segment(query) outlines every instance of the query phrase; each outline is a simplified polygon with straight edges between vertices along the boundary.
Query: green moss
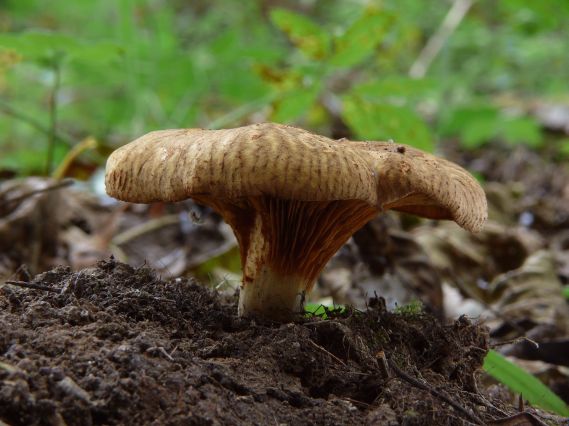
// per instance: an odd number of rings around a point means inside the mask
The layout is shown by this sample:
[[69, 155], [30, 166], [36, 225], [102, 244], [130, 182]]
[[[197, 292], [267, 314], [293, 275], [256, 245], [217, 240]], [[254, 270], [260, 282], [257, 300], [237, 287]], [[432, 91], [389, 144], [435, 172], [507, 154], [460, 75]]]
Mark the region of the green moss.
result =
[[398, 306], [393, 311], [397, 314], [407, 316], [416, 316], [421, 315], [424, 311], [424, 307], [423, 303], [419, 300], [412, 300], [409, 304]]

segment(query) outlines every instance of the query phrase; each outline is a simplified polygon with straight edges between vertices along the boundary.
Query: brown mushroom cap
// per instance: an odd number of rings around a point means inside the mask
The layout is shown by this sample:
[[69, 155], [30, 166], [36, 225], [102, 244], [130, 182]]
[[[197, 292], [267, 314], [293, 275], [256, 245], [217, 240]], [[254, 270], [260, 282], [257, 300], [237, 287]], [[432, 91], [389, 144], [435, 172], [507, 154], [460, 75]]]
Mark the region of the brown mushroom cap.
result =
[[358, 200], [381, 211], [391, 209], [436, 219], [452, 219], [465, 229], [475, 232], [481, 229], [486, 219], [487, 209], [485, 194], [475, 179], [458, 165], [404, 145], [384, 142], [354, 142], [346, 140], [334, 140], [289, 126], [270, 123], [265, 123], [225, 130], [209, 130], [197, 129], [156, 131], [148, 134], [116, 150], [109, 158], [107, 164], [106, 186], [108, 194], [121, 200], [142, 203], [157, 201], [178, 201], [191, 197], [199, 200], [226, 199], [237, 200], [249, 197], [266, 196], [287, 200], [311, 201]]

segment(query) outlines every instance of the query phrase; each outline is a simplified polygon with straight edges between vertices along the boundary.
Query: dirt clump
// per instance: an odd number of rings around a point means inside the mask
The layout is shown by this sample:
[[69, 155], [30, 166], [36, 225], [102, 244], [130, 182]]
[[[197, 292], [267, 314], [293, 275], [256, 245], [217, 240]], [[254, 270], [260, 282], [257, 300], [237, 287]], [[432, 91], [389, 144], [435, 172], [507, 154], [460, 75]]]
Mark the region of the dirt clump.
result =
[[373, 299], [368, 311], [328, 312], [328, 318], [302, 318], [284, 325], [237, 318], [236, 298], [228, 300], [188, 279], [162, 280], [149, 268], [136, 268], [111, 260], [77, 273], [63, 266], [37, 276], [31, 283], [44, 289], [35, 289], [6, 285], [0, 291], [0, 420], [12, 425], [169, 424], [200, 425], [284, 424], [297, 425], [397, 424], [483, 424], [512, 412], [481, 394], [477, 388], [477, 375], [488, 347], [486, 330], [464, 318], [445, 326], [433, 317], [408, 308], [396, 313], [387, 312], [381, 299]]

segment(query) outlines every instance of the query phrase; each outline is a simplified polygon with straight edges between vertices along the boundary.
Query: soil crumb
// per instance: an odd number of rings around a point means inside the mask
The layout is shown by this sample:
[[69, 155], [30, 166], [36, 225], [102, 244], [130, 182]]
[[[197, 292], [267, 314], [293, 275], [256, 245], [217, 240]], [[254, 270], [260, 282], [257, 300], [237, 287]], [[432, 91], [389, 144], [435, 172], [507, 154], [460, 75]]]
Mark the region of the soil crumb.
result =
[[237, 318], [236, 299], [225, 300], [215, 292], [187, 279], [161, 280], [150, 268], [136, 268], [111, 260], [76, 273], [63, 266], [36, 276], [32, 282], [44, 290], [5, 285], [0, 290], [0, 419], [10, 425], [162, 424], [167, 425], [360, 425], [485, 424], [514, 412], [479, 392], [476, 378], [488, 349], [487, 330], [464, 318], [445, 326], [429, 315], [408, 308], [396, 313], [387, 312], [380, 298], [371, 300], [369, 311], [328, 312], [328, 318], [302, 318], [291, 324], [277, 324]]

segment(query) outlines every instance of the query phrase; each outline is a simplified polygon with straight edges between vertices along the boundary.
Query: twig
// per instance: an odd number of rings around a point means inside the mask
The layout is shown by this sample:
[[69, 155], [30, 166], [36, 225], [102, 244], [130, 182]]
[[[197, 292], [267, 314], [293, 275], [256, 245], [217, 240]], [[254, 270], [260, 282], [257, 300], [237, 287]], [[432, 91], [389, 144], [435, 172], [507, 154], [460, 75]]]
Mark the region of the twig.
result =
[[38, 284], [35, 284], [22, 281], [9, 281], [11, 280], [3, 282], [6, 284], [12, 285], [24, 288], [33, 289], [51, 292], [58, 293], [60, 293], [60, 290], [55, 288], [50, 287]]
[[533, 414], [528, 412], [521, 412], [510, 416], [506, 415], [505, 417], [495, 420], [490, 423], [492, 425], [532, 425], [547, 426], [547, 423], [543, 422], [537, 417]]
[[509, 415], [504, 411], [494, 405], [483, 396], [479, 394], [468, 392], [463, 391], [463, 393], [465, 393], [470, 397], [476, 399], [479, 404], [484, 406], [500, 414], [501, 416], [506, 417]]
[[[0, 101], [0, 113], [9, 116], [29, 125], [31, 127], [43, 134], [48, 135], [50, 134], [50, 129], [45, 126], [34, 118], [14, 108], [10, 105], [3, 101]], [[73, 144], [72, 140], [56, 132], [56, 137], [58, 141], [62, 142], [71, 147]]]
[[337, 325], [341, 324], [340, 322], [332, 320], [318, 320], [320, 321], [306, 322], [301, 325], [306, 326], [314, 326], [318, 327], [322, 325], [324, 325], [337, 324]]
[[28, 282], [31, 280], [31, 276], [29, 272], [28, 268], [26, 264], [22, 264], [8, 277], [8, 281], [14, 279], [18, 276], [24, 275]]
[[53, 160], [57, 139], [57, 99], [60, 87], [61, 79], [61, 68], [57, 58], [53, 64], [54, 81], [49, 100], [49, 115], [50, 121], [48, 141], [48, 146], [45, 171], [45, 175], [50, 175], [52, 167]]
[[388, 363], [390, 367], [401, 379], [418, 388], [426, 391], [439, 398], [454, 408], [454, 409], [463, 414], [471, 421], [479, 425], [483, 425], [484, 423], [481, 419], [451, 399], [428, 384], [421, 381], [409, 375], [399, 368], [393, 361], [388, 359]]
[[71, 179], [66, 179], [40, 189], [36, 189], [32, 190], [13, 198], [9, 199], [5, 202], [5, 206], [10, 204], [19, 202], [23, 200], [39, 193], [46, 192], [63, 188], [71, 185], [75, 182]]
[[362, 401], [357, 400], [347, 397], [342, 397], [341, 399], [352, 403], [360, 405], [363, 407], [367, 408], [371, 407], [371, 404], [366, 403]]
[[112, 243], [115, 245], [122, 245], [145, 234], [170, 225], [175, 225], [180, 223], [180, 218], [178, 214], [172, 214], [168, 215], [165, 215], [155, 219], [144, 222], [141, 224], [128, 229], [112, 238]]
[[97, 146], [97, 140], [90, 136], [88, 137], [72, 147], [63, 160], [58, 166], [52, 174], [52, 177], [56, 179], [60, 179], [64, 177], [70, 166], [77, 157], [84, 152], [88, 150], [95, 149]]
[[318, 349], [322, 351], [327, 354], [335, 360], [344, 366], [347, 367], [346, 363], [336, 356], [327, 350], [323, 347], [319, 345], [310, 339], [308, 339], [309, 342]]
[[160, 346], [161, 347], [151, 347], [146, 350], [146, 352], [150, 353], [153, 352], [158, 352], [165, 356], [169, 361], [174, 362], [174, 358], [166, 351], [164, 347]]
[[531, 344], [535, 349], [539, 349], [540, 346], [539, 343], [526, 336], [521, 336], [519, 337], [501, 342], [494, 343], [489, 346], [492, 348], [494, 348], [510, 344], [517, 344], [523, 342], [521, 341], [525, 341]]
[[458, 26], [472, 5], [472, 0], [455, 0], [452, 6], [434, 35], [430, 38], [411, 67], [409, 71], [409, 76], [416, 79], [424, 77], [428, 69], [450, 36]]
[[78, 384], [70, 377], [66, 376], [65, 378], [57, 383], [56, 386], [60, 389], [66, 394], [81, 400], [90, 404], [91, 400], [90, 394]]
[[192, 259], [187, 261], [186, 270], [192, 269], [202, 264], [211, 259], [219, 256], [227, 252], [236, 246], [236, 243], [234, 239], [228, 239], [221, 244], [221, 245], [201, 254], [196, 254]]
[[391, 377], [389, 369], [389, 367], [387, 359], [383, 350], [380, 350], [376, 355], [376, 359], [378, 359], [379, 360], [378, 365], [384, 375], [384, 377], [389, 378]]
[[124, 293], [124, 296], [127, 297], [146, 300], [153, 300], [157, 302], [160, 302], [177, 303], [177, 301], [172, 299], [163, 298], [158, 296], [153, 296], [146, 294], [141, 293], [139, 290], [133, 290], [135, 291], [131, 291]]
[[0, 369], [5, 371], [11, 374], [18, 373], [22, 372], [22, 370], [16, 366], [15, 366], [11, 364], [0, 361]]
[[[71, 285], [71, 279], [67, 280], [63, 286], [60, 290], [60, 294], [64, 294], [67, 293]], [[84, 271], [83, 270], [78, 273], [73, 281], [73, 288], [76, 288], [79, 279], [82, 275]]]

